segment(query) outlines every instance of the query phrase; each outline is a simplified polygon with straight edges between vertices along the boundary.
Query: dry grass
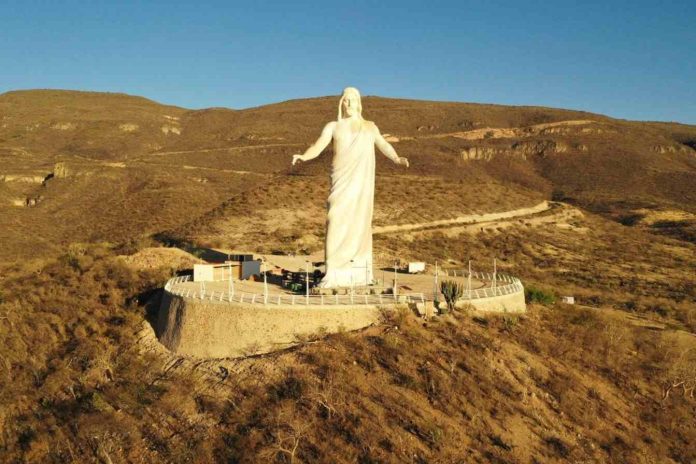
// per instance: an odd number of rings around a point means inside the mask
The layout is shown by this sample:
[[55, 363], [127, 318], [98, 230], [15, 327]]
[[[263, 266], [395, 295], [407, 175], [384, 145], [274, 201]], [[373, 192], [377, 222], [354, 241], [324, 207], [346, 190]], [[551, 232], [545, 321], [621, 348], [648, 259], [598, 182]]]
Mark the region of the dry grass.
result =
[[62, 259], [48, 264], [38, 273], [15, 268], [5, 283], [0, 311], [0, 333], [4, 340], [0, 389], [4, 427], [0, 442], [0, 458], [6, 461], [84, 462], [93, 460], [171, 462], [432, 462], [560, 462], [589, 460], [596, 462], [636, 462], [641, 456], [687, 462], [696, 458], [688, 444], [696, 438], [688, 424], [696, 410], [692, 391], [696, 344], [692, 337], [671, 330], [657, 331], [630, 322], [625, 313], [556, 305], [531, 307], [529, 315], [496, 317], [457, 312], [425, 323], [405, 309], [385, 314], [384, 325], [355, 334], [341, 333], [283, 353], [236, 361], [189, 362], [140, 350], [134, 337], [147, 311], [146, 298], [171, 272], [166, 268], [137, 272], [112, 257], [108, 246], [73, 245]]

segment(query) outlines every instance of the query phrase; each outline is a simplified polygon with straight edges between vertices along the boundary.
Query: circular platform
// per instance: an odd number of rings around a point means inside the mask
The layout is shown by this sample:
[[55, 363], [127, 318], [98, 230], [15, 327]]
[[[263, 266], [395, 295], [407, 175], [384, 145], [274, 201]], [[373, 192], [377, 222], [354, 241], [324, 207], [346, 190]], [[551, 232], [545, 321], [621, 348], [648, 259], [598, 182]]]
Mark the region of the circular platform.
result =
[[[383, 285], [385, 280], [393, 285], [394, 271], [385, 269], [383, 278], [380, 270], [374, 273], [382, 285], [354, 289], [334, 294], [317, 294], [297, 293], [285, 288], [269, 273], [266, 280], [250, 281], [231, 280], [212, 282], [192, 282], [192, 276], [181, 276], [169, 280], [165, 286], [159, 314], [157, 331], [159, 340], [170, 350], [179, 354], [209, 358], [236, 357], [269, 352], [291, 346], [311, 336], [347, 330], [356, 330], [379, 322], [381, 312], [397, 305], [408, 305], [422, 314], [432, 313], [434, 300], [443, 302], [444, 298], [436, 290], [435, 275], [396, 273], [396, 287]], [[523, 287], [519, 279], [508, 275], [474, 272], [470, 274], [457, 270], [445, 270], [437, 276], [438, 282], [446, 280], [459, 282], [465, 290], [456, 305], [482, 311], [519, 313], [526, 310]]]

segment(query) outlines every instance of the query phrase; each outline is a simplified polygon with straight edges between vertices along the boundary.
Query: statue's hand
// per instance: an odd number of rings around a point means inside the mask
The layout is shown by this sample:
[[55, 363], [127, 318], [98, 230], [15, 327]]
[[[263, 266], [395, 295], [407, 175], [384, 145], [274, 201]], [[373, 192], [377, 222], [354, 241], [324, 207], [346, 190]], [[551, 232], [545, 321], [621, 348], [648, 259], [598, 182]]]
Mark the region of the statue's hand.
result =
[[292, 166], [296, 165], [298, 161], [302, 161], [302, 155], [296, 154], [294, 156], [293, 154]]
[[410, 165], [408, 159], [404, 157], [399, 157], [398, 160], [397, 164], [406, 166], [408, 168]]

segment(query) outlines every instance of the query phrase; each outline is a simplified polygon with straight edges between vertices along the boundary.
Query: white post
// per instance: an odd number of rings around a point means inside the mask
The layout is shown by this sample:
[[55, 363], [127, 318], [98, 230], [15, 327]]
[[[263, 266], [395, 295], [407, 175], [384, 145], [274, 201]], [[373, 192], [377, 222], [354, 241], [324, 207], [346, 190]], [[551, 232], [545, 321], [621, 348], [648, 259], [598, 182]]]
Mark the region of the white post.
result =
[[350, 287], [351, 299], [354, 292], [354, 264], [353, 260], [350, 260], [351, 266], [351, 272], [350, 270], [351, 276], [350, 275], [351, 278]]
[[397, 278], [397, 263], [395, 260], [394, 265], [394, 286], [393, 290], [394, 298], [395, 302], [397, 299], [397, 293], [398, 289]]
[[434, 284], [434, 290], [433, 297], [434, 301], [438, 300], [438, 263], [437, 259], [435, 263]]
[[231, 296], [234, 297], [235, 291], [234, 280], [234, 276], [233, 278], [232, 273], [230, 273], [230, 282], [231, 292]]
[[264, 257], [263, 264], [264, 286], [264, 304], [267, 304], [268, 298], [267, 276], [266, 273], [267, 272], [265, 259]]
[[468, 282], [467, 280], [468, 294], [469, 300], [471, 300], [471, 260], [469, 260], [468, 263]]
[[309, 262], [307, 259], [306, 262], [306, 304], [309, 305]]
[[495, 289], [497, 285], [496, 281], [497, 275], [497, 261], [495, 257], [494, 260], [494, 269], [492, 282], [492, 286], [494, 290], [494, 295], [495, 293]]
[[368, 266], [368, 262], [366, 259], [365, 264], [365, 275], [366, 279], [365, 282], [366, 288], [369, 284], [369, 277]]

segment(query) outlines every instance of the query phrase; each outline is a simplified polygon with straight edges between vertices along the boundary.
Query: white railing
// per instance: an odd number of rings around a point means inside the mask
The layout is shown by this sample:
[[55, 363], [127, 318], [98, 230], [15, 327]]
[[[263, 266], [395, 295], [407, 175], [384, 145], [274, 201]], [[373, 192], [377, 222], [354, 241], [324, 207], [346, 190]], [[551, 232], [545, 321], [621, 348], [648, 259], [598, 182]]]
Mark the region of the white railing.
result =
[[177, 284], [188, 281], [185, 275], [183, 280], [179, 277], [170, 279], [165, 286], [165, 290], [174, 295], [206, 301], [231, 302], [254, 304], [274, 305], [278, 306], [283, 305], [321, 306], [332, 305], [381, 305], [418, 302], [423, 303], [426, 299], [424, 293], [413, 293], [392, 295], [388, 294], [370, 294], [360, 295], [356, 294], [338, 295], [311, 295], [289, 294], [270, 294], [211, 290], [207, 290], [203, 287], [197, 289], [187, 288], [177, 288]]
[[[179, 284], [191, 281], [191, 275], [175, 277], [169, 280], [164, 287], [167, 292], [185, 298], [211, 301], [247, 303], [247, 304], [320, 306], [333, 305], [383, 305], [413, 303], [422, 303], [436, 299], [434, 294], [415, 293], [393, 294], [366, 294], [320, 295], [284, 294], [269, 294], [234, 291], [207, 290], [203, 284], [199, 288], [179, 287]], [[461, 300], [467, 301], [476, 299], [489, 298], [508, 295], [525, 291], [521, 282], [518, 278], [506, 274], [496, 273], [471, 272], [471, 277], [479, 281], [491, 282], [495, 280], [495, 284], [477, 289], [465, 290]], [[468, 277], [468, 271], [448, 270], [441, 271], [445, 277]], [[437, 299], [442, 299], [438, 292]]]
[[491, 282], [490, 286], [476, 289], [465, 290], [462, 299], [469, 300], [502, 296], [524, 291], [521, 281], [517, 278], [503, 273], [491, 273], [471, 271], [470, 275], [468, 270], [444, 269], [440, 271], [444, 277], [461, 277], [465, 278], [471, 276], [472, 279], [485, 282]]
[[172, 293], [172, 287], [177, 284], [189, 281], [191, 281], [192, 277], [193, 276], [187, 275], [183, 275], [185, 276], [179, 276], [169, 279], [165, 285], [164, 289], [169, 292]]

